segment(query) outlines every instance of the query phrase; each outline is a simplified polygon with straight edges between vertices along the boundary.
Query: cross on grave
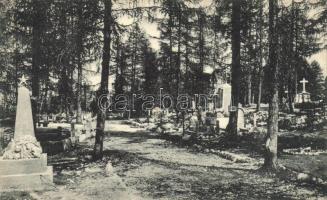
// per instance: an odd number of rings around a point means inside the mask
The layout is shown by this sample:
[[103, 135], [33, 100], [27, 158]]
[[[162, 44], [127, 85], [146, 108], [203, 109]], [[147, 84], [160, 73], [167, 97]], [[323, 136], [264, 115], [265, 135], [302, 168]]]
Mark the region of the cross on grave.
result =
[[306, 91], [305, 84], [309, 82], [304, 78], [299, 82], [303, 84], [303, 89], [302, 93], [305, 93]]

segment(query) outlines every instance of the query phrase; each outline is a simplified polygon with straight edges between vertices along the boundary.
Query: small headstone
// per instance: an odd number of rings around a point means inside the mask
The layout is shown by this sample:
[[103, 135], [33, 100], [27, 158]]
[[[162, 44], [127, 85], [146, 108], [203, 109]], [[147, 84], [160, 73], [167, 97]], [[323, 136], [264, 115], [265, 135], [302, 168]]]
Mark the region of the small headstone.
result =
[[190, 120], [190, 124], [189, 129], [192, 131], [198, 131], [199, 125], [198, 117], [195, 113], [191, 116]]
[[257, 113], [253, 113], [253, 127], [256, 127], [257, 125], [256, 126], [257, 122]]
[[222, 104], [221, 102], [223, 112], [224, 114], [229, 115], [229, 109], [231, 102], [231, 87], [228, 83], [220, 85], [219, 84], [218, 89], [222, 90]]
[[106, 176], [112, 176], [114, 173], [114, 169], [110, 161], [108, 161], [107, 165], [106, 163], [105, 172]]
[[245, 128], [245, 124], [244, 111], [242, 108], [239, 108], [238, 111], [238, 116], [237, 125], [238, 129]]
[[154, 120], [155, 121], [160, 121], [160, 118], [162, 114], [162, 111], [159, 107], [155, 107], [152, 111], [152, 116], [151, 116]]
[[193, 111], [196, 110], [196, 104], [195, 100], [192, 100], [191, 106], [192, 104], [192, 109]]
[[212, 112], [213, 110], [214, 112], [214, 103], [213, 102], [209, 102], [208, 105], [208, 110]]

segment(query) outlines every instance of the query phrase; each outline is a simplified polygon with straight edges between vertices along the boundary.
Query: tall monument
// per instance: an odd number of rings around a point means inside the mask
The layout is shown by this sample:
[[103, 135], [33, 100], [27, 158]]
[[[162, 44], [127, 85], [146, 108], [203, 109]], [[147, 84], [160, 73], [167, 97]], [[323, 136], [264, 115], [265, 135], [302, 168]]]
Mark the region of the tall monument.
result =
[[29, 94], [29, 90], [24, 86], [22, 81], [19, 88], [18, 89], [18, 100], [17, 105], [15, 129], [14, 140], [18, 140], [22, 137], [26, 137], [27, 136], [35, 138], [35, 134], [34, 129], [32, 114], [31, 103]]
[[25, 87], [26, 81], [25, 77], [23, 75], [18, 90], [18, 99], [17, 103], [15, 127], [13, 140], [8, 145], [2, 157], [0, 157], [0, 191], [11, 190], [31, 190], [42, 189], [52, 184], [53, 180], [53, 171], [51, 166], [47, 166], [47, 155], [42, 153], [42, 149], [39, 143], [36, 139], [35, 136], [29, 90]]

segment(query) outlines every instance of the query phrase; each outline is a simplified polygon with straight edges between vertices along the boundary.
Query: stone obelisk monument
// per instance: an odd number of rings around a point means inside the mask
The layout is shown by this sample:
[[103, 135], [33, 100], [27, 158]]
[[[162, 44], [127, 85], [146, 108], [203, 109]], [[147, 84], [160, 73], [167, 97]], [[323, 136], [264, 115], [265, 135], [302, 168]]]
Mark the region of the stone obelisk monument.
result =
[[2, 157], [0, 157], [0, 191], [11, 190], [37, 190], [46, 188], [52, 184], [53, 180], [53, 171], [51, 166], [47, 166], [47, 155], [42, 153], [42, 149], [35, 137], [30, 96], [29, 91], [25, 86], [26, 80], [23, 75], [18, 90], [18, 99], [17, 103], [15, 127], [13, 140], [8, 145]]
[[26, 87], [22, 86], [18, 88], [18, 99], [17, 106], [16, 119], [15, 128], [14, 139], [16, 140], [22, 137], [26, 137], [27, 136], [35, 138], [35, 135], [33, 121], [31, 103], [29, 93], [30, 93], [28, 89]]

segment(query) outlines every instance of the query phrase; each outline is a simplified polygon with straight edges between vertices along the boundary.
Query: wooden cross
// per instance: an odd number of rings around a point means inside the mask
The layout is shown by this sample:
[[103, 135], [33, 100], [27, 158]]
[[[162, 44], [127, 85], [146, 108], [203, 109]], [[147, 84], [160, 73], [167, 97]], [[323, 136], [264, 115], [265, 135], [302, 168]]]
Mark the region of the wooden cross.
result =
[[306, 91], [305, 84], [308, 83], [307, 79], [306, 81], [304, 77], [302, 80], [302, 81], [299, 82], [303, 84], [303, 89], [302, 93], [305, 93]]

